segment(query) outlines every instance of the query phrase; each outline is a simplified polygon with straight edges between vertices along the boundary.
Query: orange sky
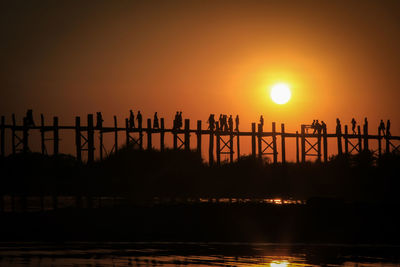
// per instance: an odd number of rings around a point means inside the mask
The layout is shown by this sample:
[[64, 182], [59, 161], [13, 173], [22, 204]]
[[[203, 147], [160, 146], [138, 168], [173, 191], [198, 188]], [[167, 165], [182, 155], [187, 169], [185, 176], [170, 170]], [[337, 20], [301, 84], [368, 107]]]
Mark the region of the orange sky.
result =
[[[9, 117], [13, 111], [22, 117], [26, 109], [32, 108], [35, 114], [58, 115], [62, 122], [73, 123], [73, 116], [102, 111], [107, 124], [112, 122], [112, 115], [118, 115], [120, 119], [127, 115], [129, 109], [140, 110], [148, 117], [156, 111], [170, 123], [176, 110], [182, 110], [185, 117], [206, 120], [209, 113], [240, 114], [242, 130], [250, 130], [250, 124], [263, 114], [268, 126], [273, 121], [286, 123], [287, 131], [300, 130], [300, 124], [318, 119], [327, 121], [329, 131], [333, 131], [335, 118], [340, 117], [343, 123], [349, 123], [352, 117], [361, 122], [365, 116], [369, 118], [371, 129], [381, 119], [392, 119], [392, 133], [400, 135], [400, 115], [399, 111], [400, 43], [400, 2], [395, 1], [197, 1], [149, 1], [42, 1], [36, 4], [29, 1], [13, 1], [1, 4], [0, 80], [1, 84], [0, 113]], [[292, 88], [292, 100], [286, 105], [278, 106], [270, 101], [267, 90], [270, 85], [277, 81], [289, 83]]]

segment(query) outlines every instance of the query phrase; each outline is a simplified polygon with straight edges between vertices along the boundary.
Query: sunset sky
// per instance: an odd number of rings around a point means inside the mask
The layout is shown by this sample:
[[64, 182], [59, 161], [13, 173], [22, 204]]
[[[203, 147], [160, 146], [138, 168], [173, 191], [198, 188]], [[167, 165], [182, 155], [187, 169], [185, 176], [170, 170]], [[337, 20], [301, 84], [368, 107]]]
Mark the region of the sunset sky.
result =
[[[329, 133], [335, 130], [334, 121], [338, 116], [347, 125], [354, 116], [359, 123], [367, 116], [370, 122], [370, 132], [376, 134], [379, 119], [392, 119], [392, 133], [400, 134], [399, 90], [400, 72], [400, 1], [262, 1], [255, 0], [239, 1], [197, 0], [175, 1], [3, 1], [0, 5], [0, 78], [1, 84], [0, 113], [9, 117], [14, 111], [20, 118], [28, 108], [33, 108], [35, 117], [42, 113], [49, 116], [59, 115], [62, 122], [72, 123], [75, 116], [102, 111], [107, 125], [112, 123], [112, 116], [116, 115], [121, 119], [128, 114], [129, 109], [141, 110], [145, 117], [152, 117], [156, 110], [170, 127], [175, 110], [182, 110], [184, 116], [192, 119], [205, 121], [210, 113], [240, 114], [242, 130], [250, 130], [250, 124], [263, 115], [268, 126], [273, 121], [286, 124], [287, 131], [300, 130], [300, 124], [318, 119], [327, 121]], [[276, 82], [285, 82], [291, 86], [292, 98], [286, 105], [277, 105], [270, 100], [268, 89]]]

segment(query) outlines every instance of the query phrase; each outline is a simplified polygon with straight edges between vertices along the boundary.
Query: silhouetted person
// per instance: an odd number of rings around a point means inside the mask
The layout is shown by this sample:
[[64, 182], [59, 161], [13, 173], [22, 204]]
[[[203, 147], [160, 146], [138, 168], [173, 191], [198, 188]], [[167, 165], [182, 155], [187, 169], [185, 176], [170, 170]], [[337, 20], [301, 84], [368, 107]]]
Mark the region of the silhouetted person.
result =
[[229, 131], [233, 131], [233, 120], [232, 115], [230, 115], [228, 120], [229, 130]]
[[174, 118], [173, 124], [173, 128], [174, 130], [178, 129], [179, 114], [179, 112], [177, 111]]
[[390, 130], [391, 125], [390, 120], [387, 120], [386, 129], [386, 135], [389, 136], [391, 135]]
[[24, 120], [25, 126], [35, 126], [34, 120], [33, 117], [33, 111], [32, 109], [28, 109], [26, 115], [26, 116]]
[[222, 119], [222, 123], [221, 128], [223, 131], [227, 131], [228, 126], [227, 121], [227, 115], [223, 115]]
[[315, 120], [314, 127], [313, 135], [314, 134], [317, 132], [320, 133], [321, 129], [321, 126], [318, 120]]
[[214, 115], [215, 116], [214, 114], [210, 114], [210, 115], [207, 122], [208, 122], [209, 125], [208, 130], [209, 128], [212, 132], [215, 128], [215, 119]]
[[364, 123], [363, 127], [364, 133], [367, 132], [368, 128], [368, 122], [367, 118], [364, 119]]
[[262, 115], [260, 117], [260, 124], [262, 128], [264, 124], [264, 119]]
[[239, 116], [237, 115], [235, 119], [235, 130], [238, 131], [239, 131]]
[[[310, 127], [310, 128], [314, 130], [315, 133], [315, 121], [314, 119]], [[308, 130], [307, 128], [307, 132], [308, 134]]]
[[97, 120], [96, 124], [96, 128], [102, 128], [103, 120], [101, 112], [97, 112], [96, 115], [96, 120]]
[[132, 110], [130, 110], [129, 122], [129, 126], [132, 130], [135, 126], [135, 119], [134, 114]]
[[138, 128], [141, 129], [142, 129], [142, 115], [139, 110], [136, 117], [137, 118], [138, 124]]
[[183, 123], [182, 112], [179, 112], [178, 120], [178, 124], [179, 130], [183, 125]]
[[220, 114], [219, 119], [219, 129], [222, 129], [223, 127], [223, 114]]
[[351, 121], [352, 126], [352, 130], [353, 134], [356, 134], [356, 130], [355, 132], [356, 126], [356, 121], [353, 117]]
[[159, 122], [157, 114], [157, 113], [156, 111], [154, 115], [153, 128], [155, 129], [159, 129]]
[[381, 120], [379, 125], [378, 130], [379, 134], [382, 133], [382, 135], [385, 135], [385, 122], [384, 124], [383, 120]]
[[341, 133], [341, 123], [338, 117], [336, 120], [336, 125], [337, 123], [336, 128], [336, 133]]
[[321, 130], [323, 130], [323, 132], [326, 132], [326, 127], [327, 127], [325, 122], [323, 121], [321, 121]]

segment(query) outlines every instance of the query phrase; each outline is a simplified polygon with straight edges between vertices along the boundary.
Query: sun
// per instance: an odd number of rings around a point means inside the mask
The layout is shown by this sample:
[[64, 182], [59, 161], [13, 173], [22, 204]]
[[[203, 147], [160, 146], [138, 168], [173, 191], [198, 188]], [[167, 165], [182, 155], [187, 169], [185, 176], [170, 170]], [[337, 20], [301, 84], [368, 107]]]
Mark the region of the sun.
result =
[[290, 89], [288, 85], [284, 83], [278, 83], [274, 85], [273, 85], [271, 89], [270, 96], [273, 101], [277, 104], [283, 104], [287, 103], [290, 99], [291, 97], [291, 93]]

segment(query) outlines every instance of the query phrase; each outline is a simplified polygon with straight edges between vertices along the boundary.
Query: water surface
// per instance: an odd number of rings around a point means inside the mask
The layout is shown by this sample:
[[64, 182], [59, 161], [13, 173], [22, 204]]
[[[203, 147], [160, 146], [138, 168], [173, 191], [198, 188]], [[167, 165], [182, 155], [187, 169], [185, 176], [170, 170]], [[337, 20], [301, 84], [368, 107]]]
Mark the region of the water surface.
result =
[[394, 246], [378, 246], [360, 245], [356, 246], [340, 245], [279, 244], [245, 243], [132, 243], [128, 242], [98, 243], [29, 243], [19, 243], [0, 243], [0, 266], [88, 266], [181, 266], [257, 266], [278, 267], [301, 266], [367, 266], [371, 267], [378, 266], [400, 266], [400, 247]]

